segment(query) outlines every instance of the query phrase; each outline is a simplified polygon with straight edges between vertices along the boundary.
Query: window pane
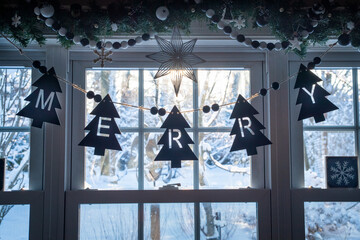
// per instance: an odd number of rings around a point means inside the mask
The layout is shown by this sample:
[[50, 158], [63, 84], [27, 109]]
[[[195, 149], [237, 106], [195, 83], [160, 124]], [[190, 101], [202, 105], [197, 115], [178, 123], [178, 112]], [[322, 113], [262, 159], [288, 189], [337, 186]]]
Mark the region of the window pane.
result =
[[336, 105], [340, 109], [325, 114], [326, 120], [325, 122], [315, 123], [314, 118], [307, 119], [303, 121], [304, 126], [305, 125], [354, 125], [353, 96], [353, 77], [351, 68], [339, 69], [330, 68], [326, 69], [314, 70], [314, 73], [324, 81], [318, 83], [332, 95], [325, 97], [330, 101]]
[[138, 208], [137, 204], [82, 204], [80, 207], [80, 224], [79, 231], [81, 240], [97, 240], [114, 239], [123, 240], [138, 239]]
[[7, 127], [13, 127], [30, 126], [30, 119], [28, 118], [20, 117], [16, 115], [23, 107], [29, 103], [23, 99], [31, 93], [31, 68], [6, 68], [0, 67], [0, 127], [6, 126]]
[[144, 204], [144, 239], [149, 239], [184, 240], [189, 240], [194, 239], [194, 203], [162, 203], [160, 204]]
[[[165, 185], [170, 184], [174, 184], [179, 183], [182, 189], [193, 189], [193, 167], [194, 161], [181, 161], [181, 168], [171, 168], [170, 161], [153, 161], [156, 157], [163, 145], [159, 145], [157, 144], [163, 133], [144, 133], [145, 137], [144, 141], [145, 145], [144, 173], [144, 182], [145, 189], [156, 189]], [[193, 133], [188, 132], [190, 137], [193, 139]], [[189, 145], [193, 151], [193, 143]]]
[[29, 170], [30, 148], [30, 132], [0, 132], [0, 140], [1, 144], [0, 149], [3, 152], [6, 159], [5, 184], [5, 190], [12, 190], [29, 189]]
[[[177, 97], [176, 97], [173, 85], [169, 76], [165, 76], [155, 80], [154, 79], [157, 70], [144, 70], [144, 106], [150, 108], [154, 106], [161, 108], [165, 108], [166, 111], [170, 112], [175, 104], [180, 111], [188, 110], [193, 108], [193, 81], [184, 77], [181, 84], [180, 90]], [[144, 111], [144, 121], [145, 127], [160, 127], [167, 116], [152, 115], [149, 111]], [[184, 113], [183, 115], [191, 126], [193, 122], [193, 113]]]
[[305, 218], [305, 235], [307, 240], [319, 239], [334, 240], [342, 239], [351, 240], [356, 240], [360, 239], [360, 226], [359, 222], [360, 210], [360, 202], [304, 202]]
[[[108, 93], [112, 99], [112, 101], [125, 103], [133, 105], [138, 105], [138, 91], [139, 87], [138, 74], [138, 70], [94, 70], [86, 70], [86, 88], [88, 91], [90, 90], [95, 92], [95, 94], [99, 94], [104, 98]], [[138, 127], [138, 116], [139, 110], [135, 108], [128, 107], [117, 104], [115, 104], [115, 108], [116, 107], [120, 116], [118, 124], [120, 128], [129, 127]], [[89, 115], [98, 103], [96, 103], [92, 98], [91, 100], [86, 98], [86, 107], [87, 125], [93, 117], [92, 115]]]
[[0, 205], [0, 239], [3, 240], [11, 239], [12, 240], [24, 240], [29, 239], [29, 223], [30, 209], [30, 205]]
[[[211, 70], [205, 69], [203, 70], [198, 70], [198, 77], [199, 81], [198, 85], [199, 93], [199, 106], [209, 105], [211, 107], [212, 104], [216, 103], [220, 105], [225, 103], [234, 102], [237, 100], [238, 94], [242, 94], [246, 98], [250, 96], [250, 70], [219, 70], [213, 69]], [[229, 119], [234, 105], [228, 105], [230, 106], [223, 107], [217, 112], [211, 111], [205, 114], [201, 111], [199, 111], [199, 124], [203, 127], [229, 127], [233, 125], [233, 120]]]
[[309, 186], [325, 188], [326, 184], [325, 177], [325, 156], [355, 156], [355, 137], [354, 132], [326, 131], [304, 131], [304, 145], [305, 149], [304, 153], [305, 169], [305, 186], [308, 187]]
[[94, 155], [94, 148], [86, 147], [85, 155], [86, 163], [86, 179], [85, 188], [102, 189], [138, 189], [138, 153], [139, 149], [138, 142], [138, 133], [127, 133], [122, 132], [122, 134], [117, 136], [119, 143], [122, 148], [122, 151], [109, 150], [105, 150], [105, 156], [98, 156]]
[[243, 240], [250, 239], [248, 240], [257, 239], [257, 203], [200, 203], [200, 220], [201, 238], [202, 240], [211, 239], [217, 239], [236, 240], [241, 239]]
[[199, 134], [200, 150], [200, 171], [199, 182], [201, 188], [217, 188], [222, 189], [246, 187], [250, 185], [250, 163], [251, 157], [248, 157], [245, 150], [233, 152], [229, 153], [233, 142], [233, 138], [229, 132], [222, 133], [214, 132], [209, 132]]

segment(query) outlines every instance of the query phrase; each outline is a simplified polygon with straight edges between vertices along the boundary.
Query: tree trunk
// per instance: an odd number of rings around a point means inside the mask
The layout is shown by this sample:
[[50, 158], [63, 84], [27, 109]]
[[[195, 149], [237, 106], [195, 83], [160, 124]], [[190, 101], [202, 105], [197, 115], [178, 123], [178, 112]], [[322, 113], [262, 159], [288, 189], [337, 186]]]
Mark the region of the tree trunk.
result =
[[206, 217], [206, 230], [203, 230], [203, 231], [207, 237], [208, 235], [209, 237], [214, 235], [215, 231], [214, 221], [214, 217], [212, 213], [212, 208], [211, 203], [202, 203], [203, 206], [205, 211]]
[[151, 240], [160, 240], [160, 206], [157, 204], [152, 204], [151, 207]]

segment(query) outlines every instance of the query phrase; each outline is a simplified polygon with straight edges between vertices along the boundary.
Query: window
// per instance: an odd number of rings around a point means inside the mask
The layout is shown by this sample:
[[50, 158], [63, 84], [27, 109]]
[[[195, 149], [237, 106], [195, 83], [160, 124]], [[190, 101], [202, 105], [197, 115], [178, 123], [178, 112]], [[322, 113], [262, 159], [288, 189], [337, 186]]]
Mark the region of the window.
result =
[[[292, 152], [293, 186], [297, 188], [292, 191], [293, 205], [293, 235], [300, 239], [358, 239], [360, 231], [354, 218], [360, 214], [359, 207], [359, 189], [326, 189], [325, 156], [357, 156], [359, 151], [359, 95], [358, 91], [359, 81], [357, 63], [341, 62], [325, 62], [319, 67], [312, 71], [323, 80], [320, 84], [332, 95], [326, 97], [340, 109], [326, 114], [326, 121], [317, 124], [311, 119], [307, 119], [302, 122], [296, 122], [299, 107], [295, 107], [292, 118]], [[299, 63], [291, 64], [291, 69], [295, 70]], [[292, 104], [295, 104], [297, 93], [292, 98]], [[303, 144], [294, 143], [301, 138]], [[290, 85], [290, 92], [294, 91]]]
[[[141, 239], [148, 239], [152, 236], [170, 239], [206, 239], [219, 234], [228, 239], [236, 239], [239, 233], [244, 235], [244, 239], [256, 239], [267, 233], [269, 225], [259, 225], [268, 216], [270, 210], [265, 208], [269, 202], [269, 191], [264, 189], [264, 149], [259, 149], [259, 155], [249, 158], [244, 151], [229, 153], [233, 138], [229, 135], [234, 122], [230, 118], [232, 106], [224, 107], [219, 111], [206, 114], [199, 112], [186, 112], [182, 114], [191, 126], [187, 131], [195, 144], [190, 146], [200, 161], [182, 161], [182, 168], [171, 169], [169, 162], [153, 162], [162, 146], [157, 144], [164, 131], [160, 127], [167, 116], [151, 115], [150, 111], [142, 111], [117, 104], [118, 102], [149, 107], [163, 107], [169, 112], [175, 104], [182, 111], [199, 108], [205, 105], [219, 104], [236, 101], [238, 93], [248, 97], [262, 87], [262, 67], [260, 62], [255, 62], [249, 65], [234, 63], [222, 68], [212, 66], [202, 69], [197, 69], [198, 85], [187, 78], [183, 80], [178, 97], [175, 97], [171, 81], [166, 77], [156, 80], [152, 79], [157, 70], [152, 68], [115, 68], [119, 63], [112, 63], [113, 68], [104, 69], [88, 68], [92, 64], [75, 60], [73, 76], [75, 83], [104, 96], [109, 93], [120, 115], [120, 119], [116, 119], [121, 132], [118, 139], [123, 151], [106, 151], [104, 156], [94, 156], [94, 148], [76, 146], [85, 135], [84, 128], [94, 117], [90, 114], [96, 105], [93, 100], [87, 100], [81, 92], [73, 91], [73, 111], [72, 122], [74, 131], [72, 137], [72, 191], [67, 192], [67, 224], [79, 224], [78, 229], [67, 230], [66, 235], [69, 239], [101, 239], [105, 232], [115, 238], [127, 239], [131, 236]], [[123, 212], [134, 216], [124, 226], [132, 225], [132, 231], [118, 231], [112, 227], [114, 223], [124, 223]], [[262, 99], [258, 99], [252, 103], [262, 113]], [[179, 190], [165, 190], [168, 184], [180, 184]], [[95, 212], [99, 214], [100, 218], [93, 218]], [[264, 115], [259, 113], [259, 117], [263, 122]], [[254, 189], [248, 189], [251, 185]]]

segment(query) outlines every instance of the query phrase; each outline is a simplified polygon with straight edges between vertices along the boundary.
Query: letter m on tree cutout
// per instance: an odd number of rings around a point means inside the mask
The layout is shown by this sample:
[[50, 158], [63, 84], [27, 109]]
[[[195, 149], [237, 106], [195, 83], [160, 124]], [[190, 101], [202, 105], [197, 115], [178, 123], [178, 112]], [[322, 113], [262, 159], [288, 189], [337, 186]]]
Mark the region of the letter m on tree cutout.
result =
[[59, 101], [57, 97], [56, 92], [62, 92], [55, 72], [54, 68], [52, 68], [36, 81], [31, 85], [38, 88], [28, 96], [25, 100], [31, 102], [21, 110], [17, 115], [33, 119], [32, 124], [33, 127], [42, 128], [43, 122], [51, 123], [56, 125], [60, 125], [60, 123], [55, 108], [61, 109]]
[[324, 113], [325, 113], [339, 109], [333, 103], [325, 97], [331, 95], [327, 91], [317, 84], [317, 82], [321, 82], [322, 80], [312, 72], [306, 68], [303, 64], [301, 64], [299, 70], [294, 89], [300, 88], [296, 104], [302, 104], [298, 120], [299, 121], [307, 118], [314, 117], [316, 123], [320, 122], [325, 121]]

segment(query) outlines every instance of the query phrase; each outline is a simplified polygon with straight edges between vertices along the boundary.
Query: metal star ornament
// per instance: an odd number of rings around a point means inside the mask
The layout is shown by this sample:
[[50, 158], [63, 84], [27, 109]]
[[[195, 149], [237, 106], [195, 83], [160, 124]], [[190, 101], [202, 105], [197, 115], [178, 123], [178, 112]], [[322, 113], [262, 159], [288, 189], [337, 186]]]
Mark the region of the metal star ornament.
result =
[[93, 62], [96, 63], [100, 62], [101, 67], [104, 67], [104, 62], [112, 62], [112, 59], [108, 57], [111, 55], [112, 55], [112, 51], [106, 52], [105, 53], [105, 49], [103, 46], [100, 53], [98, 50], [94, 50], [94, 54], [95, 54], [99, 57], [95, 59], [94, 58]]
[[289, 40], [289, 41], [291, 44], [293, 49], [298, 49], [300, 52], [301, 50], [300, 42], [301, 43], [298, 39], [299, 38], [294, 38], [293, 40]]
[[193, 39], [187, 42], [183, 43], [180, 33], [178, 28], [174, 27], [171, 41], [168, 41], [158, 36], [154, 36], [161, 50], [160, 52], [154, 53], [146, 56], [146, 57], [162, 64], [159, 69], [154, 78], [155, 79], [165, 76], [170, 74], [172, 82], [174, 86], [176, 97], [178, 94], [183, 76], [184, 76], [196, 82], [197, 80], [192, 66], [206, 61], [197, 56], [192, 53], [197, 39]]
[[19, 27], [17, 26], [21, 24], [21, 17], [16, 14], [15, 13], [14, 17], [11, 18], [12, 22], [12, 26], [13, 24], [15, 28]]

